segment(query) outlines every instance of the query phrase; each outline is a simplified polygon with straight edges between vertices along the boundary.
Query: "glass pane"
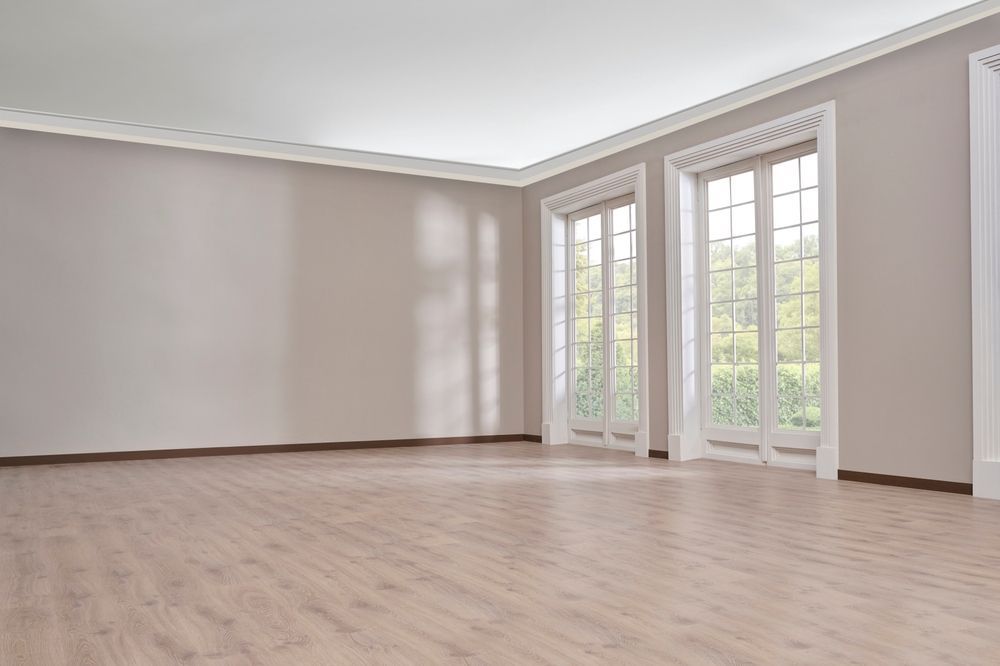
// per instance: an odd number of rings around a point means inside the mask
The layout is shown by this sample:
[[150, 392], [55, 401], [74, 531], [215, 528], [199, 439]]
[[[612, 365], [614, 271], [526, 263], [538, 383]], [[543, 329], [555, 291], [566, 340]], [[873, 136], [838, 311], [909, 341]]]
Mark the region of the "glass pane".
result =
[[808, 395], [816, 396], [821, 394], [821, 372], [819, 363], [808, 363], [804, 365], [804, 392]]
[[590, 291], [600, 291], [603, 287], [603, 272], [601, 266], [594, 266], [589, 269], [589, 273], [588, 286]]
[[731, 204], [734, 205], [752, 201], [754, 200], [754, 171], [748, 171], [731, 177]]
[[579, 269], [582, 268], [586, 268], [589, 264], [588, 244], [584, 243], [575, 247], [575, 268]]
[[732, 365], [713, 365], [711, 369], [712, 376], [711, 387], [712, 394], [732, 394], [734, 391], [734, 377]]
[[743, 331], [752, 330], [756, 330], [758, 326], [757, 300], [746, 301], [736, 302], [734, 306], [735, 312], [735, 329]]
[[744, 269], [737, 269], [732, 271], [733, 281], [733, 289], [735, 299], [751, 299], [756, 298], [757, 292], [757, 277], [755, 268], [746, 268]]
[[575, 290], [577, 293], [589, 291], [589, 286], [588, 273], [586, 269], [579, 269], [574, 271], [575, 277]]
[[820, 323], [820, 298], [819, 294], [808, 294], [803, 297], [803, 325], [808, 326], [818, 326]]
[[736, 394], [757, 395], [759, 392], [759, 365], [740, 365], [736, 367]]
[[774, 194], [780, 194], [799, 189], [800, 185], [799, 176], [799, 167], [798, 158], [772, 165], [772, 185]]
[[733, 330], [733, 303], [723, 303], [717, 304], [711, 306], [711, 332], [728, 332]]
[[801, 191], [802, 219], [803, 222], [813, 222], [819, 220], [818, 205], [818, 190], [814, 188]]
[[789, 228], [779, 229], [774, 232], [774, 257], [775, 261], [780, 261], [800, 258], [801, 252], [800, 227], [795, 226]]
[[729, 239], [710, 243], [709, 246], [709, 264], [710, 270], [728, 269], [732, 267], [732, 243]]
[[613, 260], [628, 260], [632, 255], [630, 240], [630, 233], [626, 233], [615, 235], [612, 237], [613, 245]]
[[590, 331], [589, 326], [589, 319], [577, 319], [575, 322], [575, 342], [580, 343], [589, 342]]
[[734, 334], [735, 360], [738, 363], [754, 363], [758, 362], [758, 336], [757, 332], [749, 332], [747, 333], [738, 333]]
[[732, 236], [740, 236], [755, 233], [755, 206], [751, 203], [732, 208], [731, 218], [732, 224]]
[[619, 367], [615, 369], [615, 388], [616, 394], [627, 393], [632, 393], [632, 385], [631, 368], [627, 367]]
[[775, 298], [775, 305], [776, 325], [778, 329], [789, 328], [796, 328], [802, 325], [801, 317], [802, 301], [802, 297], [797, 295], [792, 296], [780, 296]]
[[590, 368], [599, 368], [603, 367], [604, 361], [604, 347], [603, 343], [596, 343], [592, 342], [589, 346], [590, 350]]
[[818, 291], [820, 288], [820, 279], [819, 258], [804, 259], [802, 269], [803, 273], [802, 277], [803, 281], [803, 291]]
[[628, 286], [631, 282], [631, 274], [630, 270], [631, 266], [631, 261], [619, 261], [614, 264], [614, 286]]
[[595, 317], [601, 317], [603, 312], [603, 306], [602, 293], [600, 292], [590, 294], [590, 308], [589, 315]]
[[729, 394], [713, 395], [711, 399], [712, 415], [712, 422], [721, 425], [730, 425], [734, 423], [733, 397], [730, 393]]
[[800, 275], [801, 267], [801, 262], [795, 261], [775, 265], [775, 293], [780, 295], [801, 292], [801, 279]]
[[741, 394], [737, 393], [735, 397], [735, 413], [734, 424], [743, 427], [759, 427], [759, 415], [758, 394]]
[[802, 333], [801, 329], [792, 329], [777, 331], [775, 335], [776, 356], [779, 363], [790, 361], [802, 361]]
[[737, 267], [743, 267], [754, 266], [757, 264], [756, 253], [756, 245], [754, 236], [744, 236], [746, 237], [737, 238], [732, 241], [733, 261], [733, 265]]
[[614, 313], [626, 313], [632, 311], [631, 291], [631, 287], [614, 288]]
[[773, 198], [773, 224], [774, 228], [778, 228], [796, 225], [800, 223], [801, 219], [800, 214], [800, 199], [798, 191], [793, 193]]
[[587, 231], [588, 225], [586, 218], [575, 222], [574, 229], [574, 243], [581, 243], [589, 240]]
[[627, 340], [623, 341], [615, 341], [615, 366], [629, 366], [633, 365], [632, 350], [632, 345], [630, 341]]
[[630, 314], [620, 314], [614, 316], [614, 339], [618, 340], [629, 339], [632, 337], [632, 327], [631, 329], [632, 317]]
[[591, 241], [588, 245], [589, 254], [588, 259], [589, 265], [594, 266], [602, 264], [602, 242], [598, 240], [596, 241]]
[[729, 177], [708, 182], [708, 201], [709, 209], [716, 209], [730, 205], [730, 200]]
[[801, 395], [779, 395], [778, 402], [778, 422], [779, 428], [786, 429], [801, 429], [803, 426], [803, 415], [802, 402], [803, 400]]
[[731, 237], [730, 220], [730, 208], [709, 212], [709, 240], [716, 240]]
[[820, 331], [817, 327], [803, 330], [804, 360], [811, 361], [820, 361]]
[[589, 386], [587, 382], [587, 376], [582, 373], [576, 373], [575, 384], [575, 411], [577, 415], [587, 418], [590, 417], [590, 409], [591, 399], [589, 393]]
[[712, 302], [732, 300], [732, 286], [733, 283], [732, 274], [729, 270], [710, 274], [710, 297]]
[[815, 223], [802, 226], [802, 251], [804, 257], [818, 256], [819, 250], [818, 224]]
[[601, 222], [601, 216], [599, 213], [588, 218], [589, 234], [589, 240], [593, 241], [602, 237]]
[[792, 364], [777, 364], [777, 392], [783, 395], [802, 394], [802, 365], [797, 362]]
[[711, 359], [713, 363], [725, 364], [733, 362], [733, 334], [711, 334]]
[[818, 167], [817, 154], [813, 153], [800, 158], [801, 186], [804, 188], [818, 185]]
[[633, 409], [633, 395], [630, 393], [626, 394], [616, 394], [616, 401], [615, 417], [617, 420], [628, 421], [632, 421]]
[[575, 317], [587, 317], [589, 312], [589, 295], [585, 293], [583, 294], [577, 294], [575, 297]]
[[585, 367], [589, 366], [589, 344], [575, 344], [575, 367]]
[[631, 206], [622, 206], [611, 211], [612, 219], [612, 232], [615, 234], [623, 233], [631, 229], [630, 212]]
[[805, 428], [808, 430], [819, 430], [821, 425], [821, 407], [819, 398], [807, 396], [805, 399]]

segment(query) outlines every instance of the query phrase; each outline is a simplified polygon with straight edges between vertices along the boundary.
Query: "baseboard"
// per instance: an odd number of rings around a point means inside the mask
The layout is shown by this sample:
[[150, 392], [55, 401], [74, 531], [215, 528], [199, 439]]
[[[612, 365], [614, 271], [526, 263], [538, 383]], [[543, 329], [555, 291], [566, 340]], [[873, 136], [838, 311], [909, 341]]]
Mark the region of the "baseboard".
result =
[[844, 470], [838, 470], [838, 480], [853, 481], [892, 486], [953, 493], [967, 495], [973, 495], [973, 485], [969, 483], [956, 482], [899, 476]]
[[79, 453], [0, 457], [0, 467], [137, 460], [258, 454], [286, 452], [305, 452], [404, 447], [432, 446], [462, 444], [497, 443], [524, 441], [541, 441], [537, 436], [522, 434], [492, 435], [407, 439], [348, 441], [340, 442], [255, 445], [107, 452]]
[[668, 451], [650, 449], [648, 452], [648, 456], [651, 458], [665, 459], [669, 459], [669, 455]]
[[537, 443], [542, 443], [542, 437], [539, 435], [523, 434], [522, 436], [525, 442], [526, 441]]

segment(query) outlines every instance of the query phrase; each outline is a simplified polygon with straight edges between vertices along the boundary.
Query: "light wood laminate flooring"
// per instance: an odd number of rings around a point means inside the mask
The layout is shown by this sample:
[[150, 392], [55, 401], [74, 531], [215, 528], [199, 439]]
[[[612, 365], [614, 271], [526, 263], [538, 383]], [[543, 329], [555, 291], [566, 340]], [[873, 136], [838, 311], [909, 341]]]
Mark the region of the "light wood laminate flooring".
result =
[[514, 443], [76, 464], [0, 469], [0, 664], [605, 664], [1000, 664], [1000, 503], [935, 492], [817, 480], [809, 473], [706, 461], [678, 463], [583, 447]]

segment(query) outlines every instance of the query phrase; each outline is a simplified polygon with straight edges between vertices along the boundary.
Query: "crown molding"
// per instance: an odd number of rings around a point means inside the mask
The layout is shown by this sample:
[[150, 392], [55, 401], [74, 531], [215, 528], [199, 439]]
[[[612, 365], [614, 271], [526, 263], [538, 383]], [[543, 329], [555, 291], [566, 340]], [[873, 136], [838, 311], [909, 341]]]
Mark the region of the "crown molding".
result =
[[518, 169], [352, 150], [206, 132], [195, 131], [0, 107], [0, 127], [5, 127], [207, 151], [484, 183], [521, 187], [543, 180], [629, 148], [693, 125], [979, 20], [1000, 13], [1000, 0], [985, 0], [795, 70], [529, 166]]

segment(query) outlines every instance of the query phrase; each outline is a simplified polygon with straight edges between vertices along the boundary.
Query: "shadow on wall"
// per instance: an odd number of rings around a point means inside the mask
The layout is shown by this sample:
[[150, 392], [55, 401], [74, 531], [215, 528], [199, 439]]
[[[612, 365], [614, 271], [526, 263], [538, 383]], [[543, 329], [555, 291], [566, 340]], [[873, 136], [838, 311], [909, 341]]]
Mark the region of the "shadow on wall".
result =
[[[513, 433], [522, 430], [520, 373], [502, 375], [504, 367], [520, 369], [519, 345], [512, 345], [504, 336], [520, 336], [520, 276], [502, 276], [502, 253], [519, 250], [519, 227], [512, 241], [502, 245], [500, 215], [504, 203], [494, 190], [436, 180], [337, 170], [335, 180], [322, 169], [311, 169], [295, 197], [294, 238], [286, 372], [286, 417], [291, 430], [301, 423], [319, 426], [300, 435], [310, 441], [452, 436]], [[503, 277], [517, 288], [505, 333], [500, 310], [506, 294]], [[520, 261], [507, 256], [509, 270], [516, 270]], [[474, 205], [481, 198], [489, 209]]]
[[214, 446], [522, 433], [523, 429], [520, 193], [509, 188], [0, 129], [0, 328], [0, 456]]

